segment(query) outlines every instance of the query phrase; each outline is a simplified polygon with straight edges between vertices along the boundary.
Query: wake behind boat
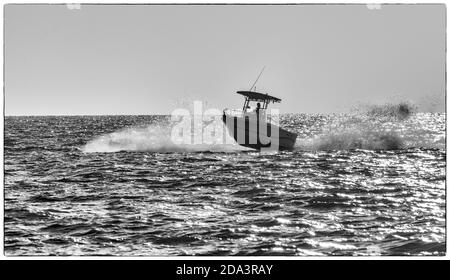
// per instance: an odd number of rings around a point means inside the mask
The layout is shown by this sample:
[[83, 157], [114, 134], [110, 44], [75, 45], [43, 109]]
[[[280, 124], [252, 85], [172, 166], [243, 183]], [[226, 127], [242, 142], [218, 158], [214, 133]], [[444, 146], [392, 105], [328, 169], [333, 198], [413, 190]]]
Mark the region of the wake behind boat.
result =
[[[268, 113], [266, 114], [269, 103], [281, 102], [281, 99], [270, 95], [261, 93], [254, 91], [237, 91], [237, 93], [243, 95], [245, 99], [242, 111], [224, 109], [222, 119], [226, 126], [229, 133], [239, 145], [258, 150], [265, 148], [269, 149], [284, 150], [292, 150], [295, 144], [297, 134], [286, 130], [270, 122]], [[250, 111], [250, 102], [257, 102], [256, 110]]]

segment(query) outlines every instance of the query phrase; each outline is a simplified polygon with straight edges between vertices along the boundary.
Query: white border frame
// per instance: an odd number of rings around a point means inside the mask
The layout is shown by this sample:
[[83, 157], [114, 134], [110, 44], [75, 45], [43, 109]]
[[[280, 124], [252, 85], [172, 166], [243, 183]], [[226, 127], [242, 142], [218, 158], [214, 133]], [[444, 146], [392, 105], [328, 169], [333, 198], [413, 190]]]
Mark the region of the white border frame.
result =
[[[1, 146], [0, 153], [0, 158], [1, 172], [0, 176], [1, 184], [0, 199], [1, 203], [0, 212], [0, 260], [102, 260], [194, 260], [198, 261], [203, 260], [241, 260], [258, 262], [260, 260], [381, 260], [449, 260], [449, 237], [448, 235], [449, 221], [447, 214], [448, 205], [447, 200], [447, 184], [445, 189], [446, 193], [446, 256], [401, 256], [397, 257], [385, 256], [325, 256], [321, 257], [307, 256], [252, 256], [248, 257], [240, 256], [227, 256], [223, 257], [207, 256], [175, 256], [161, 257], [141, 256], [137, 257], [119, 256], [36, 256], [5, 257], [4, 252], [4, 168], [4, 116], [0, 122], [0, 142]], [[117, 0], [101, 1], [85, 0], [81, 2], [71, 2], [73, 3], [92, 4], [94, 3], [101, 4], [205, 4], [209, 3], [216, 4], [445, 4], [445, 2], [441, 0], [441, 2], [425, 0], [418, 2], [410, 0], [396, 1], [389, 0], [369, 2], [360, 0], [346, 1], [329, 1], [311, 0], [303, 2], [289, 0], [279, 1], [273, 1], [261, 0], [257, 1], [245, 0], [236, 1], [201, 0], [191, 1], [183, 0], [169, 1], [165, 0], [151, 1], [135, 0], [131, 2]], [[64, 2], [45, 2], [33, 0], [35, 1], [21, 1], [5, 3], [1, 7], [1, 12], [3, 19], [0, 33], [3, 43], [3, 53], [4, 55], [4, 5], [11, 4], [67, 4]], [[0, 106], [4, 115], [4, 67], [1, 67], [1, 75], [3, 78], [3, 98], [0, 99]], [[446, 119], [446, 151], [448, 156], [447, 132], [449, 129], [449, 124]], [[4, 65], [4, 56], [3, 54], [0, 62]], [[446, 28], [448, 25], [448, 17], [446, 14]], [[448, 107], [448, 100], [446, 97], [446, 112]], [[446, 38], [446, 51], [448, 48], [448, 41]], [[448, 165], [446, 165], [446, 176], [448, 173]], [[446, 63], [448, 57], [446, 52]], [[446, 85], [446, 95], [447, 93], [447, 83]]]

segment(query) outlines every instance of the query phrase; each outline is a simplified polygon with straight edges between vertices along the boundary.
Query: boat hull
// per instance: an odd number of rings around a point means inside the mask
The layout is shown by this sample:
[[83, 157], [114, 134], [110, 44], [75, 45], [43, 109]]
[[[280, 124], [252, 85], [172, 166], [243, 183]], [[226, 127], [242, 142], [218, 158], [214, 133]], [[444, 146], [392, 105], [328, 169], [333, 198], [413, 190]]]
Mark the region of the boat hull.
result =
[[280, 127], [255, 118], [231, 116], [223, 113], [223, 121], [226, 126], [229, 133], [239, 145], [253, 149], [260, 150], [264, 148], [268, 149], [285, 150], [293, 150], [297, 136], [297, 134], [288, 131]]

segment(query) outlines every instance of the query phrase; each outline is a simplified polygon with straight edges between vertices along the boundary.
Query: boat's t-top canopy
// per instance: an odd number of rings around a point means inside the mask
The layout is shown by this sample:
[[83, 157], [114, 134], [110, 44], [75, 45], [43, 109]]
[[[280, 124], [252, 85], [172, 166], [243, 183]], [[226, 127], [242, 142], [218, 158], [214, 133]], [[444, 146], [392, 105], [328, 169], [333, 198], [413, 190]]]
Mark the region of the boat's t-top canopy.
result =
[[242, 95], [246, 97], [249, 101], [264, 102], [281, 102], [281, 99], [271, 96], [270, 95], [252, 91], [237, 91], [237, 93]]
[[245, 96], [245, 100], [243, 108], [244, 113], [245, 112], [249, 105], [250, 100], [251, 101], [258, 102], [263, 102], [263, 107], [262, 105], [261, 109], [267, 109], [268, 104], [271, 102], [275, 103], [276, 102], [281, 102], [281, 99], [271, 96], [270, 95], [252, 91], [237, 91], [237, 93], [242, 95]]

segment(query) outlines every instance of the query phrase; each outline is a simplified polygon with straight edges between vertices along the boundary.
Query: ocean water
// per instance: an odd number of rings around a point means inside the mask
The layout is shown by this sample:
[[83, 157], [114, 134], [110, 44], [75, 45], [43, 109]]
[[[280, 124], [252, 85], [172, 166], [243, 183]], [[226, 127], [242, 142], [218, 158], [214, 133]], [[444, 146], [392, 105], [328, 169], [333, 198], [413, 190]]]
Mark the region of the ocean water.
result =
[[231, 144], [174, 145], [170, 140], [172, 122], [168, 116], [80, 116], [6, 117], [4, 141], [5, 161], [5, 255], [122, 255], [145, 256], [190, 255], [279, 255], [290, 256], [355, 255], [445, 255], [445, 183], [446, 175], [445, 126], [446, 116], [442, 113], [412, 113], [408, 111], [375, 108], [364, 112], [335, 115], [286, 114], [281, 116], [281, 125], [299, 134], [295, 150], [277, 153], [259, 153]]

